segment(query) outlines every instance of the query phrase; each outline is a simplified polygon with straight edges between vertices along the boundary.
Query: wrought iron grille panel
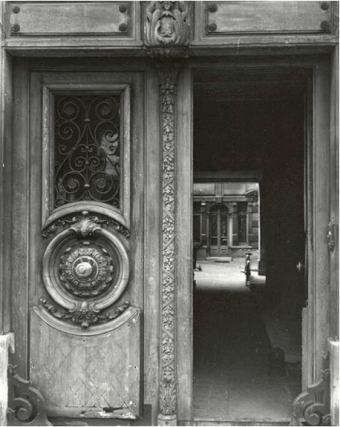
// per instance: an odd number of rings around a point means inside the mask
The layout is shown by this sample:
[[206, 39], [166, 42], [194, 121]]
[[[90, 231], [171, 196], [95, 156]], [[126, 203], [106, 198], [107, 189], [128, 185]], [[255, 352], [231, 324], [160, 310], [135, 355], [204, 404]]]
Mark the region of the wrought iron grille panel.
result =
[[87, 200], [107, 203], [119, 208], [120, 200], [120, 136], [121, 132], [120, 117], [120, 95], [55, 95], [55, 148], [54, 152], [55, 166], [54, 208], [73, 202]]

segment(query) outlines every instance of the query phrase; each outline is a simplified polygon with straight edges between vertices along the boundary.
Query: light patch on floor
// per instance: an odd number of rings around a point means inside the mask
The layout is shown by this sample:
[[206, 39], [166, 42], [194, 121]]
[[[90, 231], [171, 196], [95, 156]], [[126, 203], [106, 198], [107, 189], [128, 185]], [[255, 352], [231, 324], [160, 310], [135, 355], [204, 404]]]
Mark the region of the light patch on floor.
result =
[[198, 263], [203, 270], [195, 272], [196, 287], [194, 297], [194, 418], [201, 421], [234, 422], [289, 422], [291, 415], [291, 408], [294, 397], [291, 390], [299, 390], [300, 375], [288, 373], [285, 377], [268, 374], [268, 356], [270, 345], [264, 329], [261, 314], [262, 307], [261, 290], [265, 279], [258, 276], [256, 271], [252, 272], [258, 287], [254, 293], [245, 286], [244, 259], [240, 258], [236, 262], [226, 263]]

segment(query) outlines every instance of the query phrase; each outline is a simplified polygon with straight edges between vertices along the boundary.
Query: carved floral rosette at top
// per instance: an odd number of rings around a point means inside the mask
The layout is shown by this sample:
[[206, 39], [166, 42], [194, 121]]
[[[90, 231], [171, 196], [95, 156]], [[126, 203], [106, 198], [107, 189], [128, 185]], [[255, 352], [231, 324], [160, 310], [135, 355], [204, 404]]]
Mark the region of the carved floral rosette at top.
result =
[[[127, 233], [123, 226], [117, 227], [117, 222], [107, 218], [100, 218], [96, 215], [91, 215], [86, 210], [79, 215], [74, 215], [71, 219], [66, 218], [60, 219], [50, 225], [43, 234], [46, 237], [55, 232], [61, 227], [68, 227], [56, 235], [48, 245], [43, 257], [43, 282], [49, 295], [63, 309], [60, 309], [49, 303], [45, 299], [41, 299], [42, 304], [52, 315], [60, 320], [80, 325], [83, 329], [109, 321], [115, 318], [129, 307], [129, 302], [125, 301], [123, 305], [115, 308], [113, 313], [102, 313], [103, 310], [109, 307], [120, 298], [127, 285], [129, 277], [129, 259], [126, 246], [124, 242]], [[116, 232], [103, 228], [103, 225], [113, 225]], [[118, 238], [117, 231], [124, 236]]]
[[144, 35], [144, 41], [146, 46], [185, 46], [189, 44], [190, 26], [190, 2], [184, 1], [150, 1], [145, 4]]

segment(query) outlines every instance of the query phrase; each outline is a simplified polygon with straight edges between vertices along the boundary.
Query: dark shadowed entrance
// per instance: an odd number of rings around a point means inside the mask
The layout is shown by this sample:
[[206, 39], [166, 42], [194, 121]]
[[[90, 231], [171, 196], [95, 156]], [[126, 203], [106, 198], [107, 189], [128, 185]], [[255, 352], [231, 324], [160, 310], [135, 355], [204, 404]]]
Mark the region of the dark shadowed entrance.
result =
[[[259, 186], [258, 199], [242, 199], [237, 194], [233, 202], [222, 190], [216, 208], [216, 231], [218, 231], [218, 206], [225, 204], [231, 207], [233, 219], [232, 231], [227, 232], [228, 224], [226, 219], [226, 236], [233, 241], [226, 254], [216, 251], [211, 239], [202, 238], [200, 242], [196, 242], [199, 268], [195, 273], [194, 310], [194, 419], [199, 420], [212, 420], [238, 422], [288, 423], [291, 418], [292, 401], [301, 391], [301, 314], [305, 298], [305, 167], [307, 76], [301, 69], [276, 74], [249, 72], [230, 75], [219, 72], [196, 72], [194, 79], [194, 182], [226, 187], [235, 182], [257, 182]], [[245, 261], [247, 252], [252, 255], [250, 286], [246, 286]], [[211, 222], [204, 229], [213, 234]], [[195, 204], [200, 201], [194, 196]], [[200, 221], [207, 221], [203, 215]]]

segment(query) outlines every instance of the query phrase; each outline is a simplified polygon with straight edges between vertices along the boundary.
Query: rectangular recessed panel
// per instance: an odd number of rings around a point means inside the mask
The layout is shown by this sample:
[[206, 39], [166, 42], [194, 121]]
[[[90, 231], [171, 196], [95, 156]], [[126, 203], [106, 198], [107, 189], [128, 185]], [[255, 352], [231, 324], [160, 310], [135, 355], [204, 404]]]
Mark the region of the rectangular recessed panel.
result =
[[325, 2], [305, 1], [301, 2], [295, 1], [240, 1], [229, 1], [225, 2], [205, 2], [205, 33], [210, 36], [219, 35], [251, 33], [305, 33], [326, 32], [330, 31], [331, 7], [329, 3]]
[[77, 35], [126, 36], [130, 36], [133, 22], [131, 11], [134, 6], [133, 3], [125, 2], [47, 2], [29, 2], [25, 3], [15, 2], [11, 2], [10, 27], [11, 35], [26, 35], [30, 36], [49, 35]]
[[48, 416], [64, 416], [94, 418], [120, 418], [135, 419], [139, 416], [140, 382], [140, 310], [132, 307], [123, 314], [125, 321], [117, 319], [119, 324], [110, 328], [104, 329], [93, 335], [93, 327], [89, 329], [89, 333], [75, 332], [75, 326], [64, 326], [62, 322], [51, 317], [40, 308], [34, 308], [31, 313], [31, 323], [30, 376], [33, 386], [40, 391], [45, 399]]
[[215, 195], [215, 184], [213, 183], [195, 183], [194, 186], [194, 195]]

